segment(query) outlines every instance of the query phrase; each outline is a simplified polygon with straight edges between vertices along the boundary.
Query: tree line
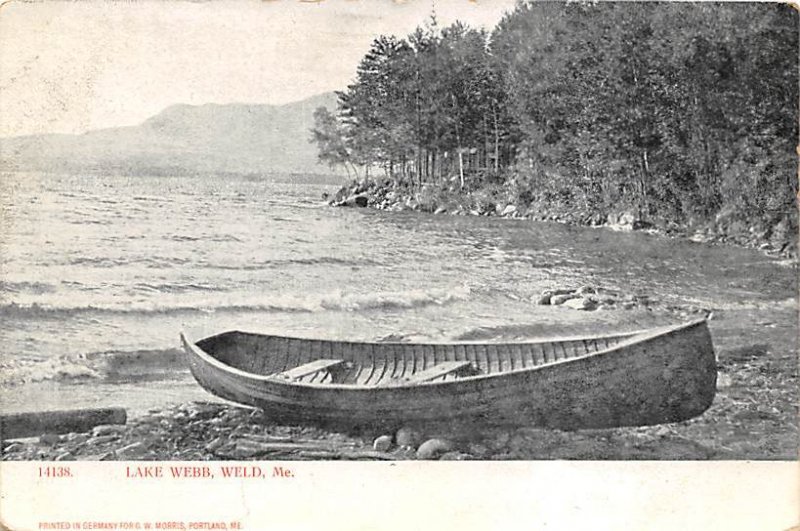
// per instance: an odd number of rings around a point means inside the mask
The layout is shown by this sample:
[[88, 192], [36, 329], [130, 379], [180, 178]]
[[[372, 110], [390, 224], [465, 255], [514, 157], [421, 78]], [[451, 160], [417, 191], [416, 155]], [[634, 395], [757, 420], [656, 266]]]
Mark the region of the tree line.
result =
[[359, 64], [354, 82], [338, 94], [337, 110], [317, 109], [313, 133], [321, 161], [343, 166], [358, 179], [380, 172], [398, 184], [420, 187], [439, 185], [462, 191], [493, 187], [522, 204], [553, 203], [580, 205], [600, 211], [626, 206], [651, 219], [666, 219], [680, 223], [729, 215], [759, 217], [771, 224], [786, 218], [796, 227], [798, 103], [798, 15], [789, 5], [770, 3], [585, 3], [521, 2], [490, 32], [457, 23], [440, 29], [434, 18], [407, 37], [380, 36]]

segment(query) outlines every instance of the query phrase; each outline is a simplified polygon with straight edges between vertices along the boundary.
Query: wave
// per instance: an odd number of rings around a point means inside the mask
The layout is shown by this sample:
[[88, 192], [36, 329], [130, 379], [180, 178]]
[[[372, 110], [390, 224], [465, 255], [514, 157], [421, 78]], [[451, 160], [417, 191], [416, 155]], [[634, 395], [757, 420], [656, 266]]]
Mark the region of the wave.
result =
[[131, 286], [131, 290], [146, 292], [169, 293], [209, 292], [221, 291], [220, 286], [204, 283], [136, 283]]
[[74, 225], [101, 225], [106, 226], [114, 224], [114, 222], [110, 220], [94, 219], [80, 218], [82, 219], [66, 219], [62, 222]]
[[0, 292], [17, 293], [25, 291], [37, 294], [52, 293], [57, 289], [52, 284], [34, 281], [21, 281], [17, 282], [0, 280]]
[[340, 310], [353, 311], [379, 309], [407, 309], [435, 305], [441, 305], [467, 299], [470, 293], [469, 288], [465, 286], [450, 290], [411, 290], [407, 291], [351, 295], [344, 295], [340, 293], [325, 297], [320, 302], [320, 308], [328, 310]]
[[165, 238], [168, 240], [178, 242], [213, 242], [217, 243], [232, 242], [240, 243], [244, 241], [230, 234], [206, 235], [196, 235], [198, 236], [176, 234]]
[[[129, 258], [91, 257], [81, 256], [80, 257], [68, 258], [55, 263], [55, 265], [82, 266], [105, 268], [110, 268], [140, 264], [150, 269], [173, 268], [191, 263], [194, 268], [211, 269], [237, 271], [237, 270], [246, 271], [269, 269], [294, 265], [326, 265], [359, 266], [384, 265], [380, 262], [363, 258], [356, 259], [327, 256], [299, 258], [289, 258], [271, 259], [239, 264], [231, 264], [207, 262], [196, 262], [191, 259], [173, 256], [167, 257], [157, 256], [151, 257]], [[227, 242], [240, 241], [232, 236], [221, 236], [219, 237], [196, 238], [206, 241], [217, 242]], [[174, 236], [174, 238], [183, 241], [195, 241], [193, 237]], [[0, 283], [0, 290], [5, 289]]]
[[182, 300], [174, 297], [170, 300], [160, 300], [131, 302], [125, 301], [102, 304], [73, 305], [23, 304], [14, 303], [0, 304], [0, 318], [59, 318], [90, 313], [149, 315], [175, 313], [246, 312], [292, 312], [305, 313], [329, 311], [353, 311], [407, 309], [432, 305], [440, 305], [469, 298], [470, 290], [466, 286], [449, 290], [410, 290], [406, 291], [359, 294], [348, 294], [338, 291], [322, 294], [261, 296], [252, 294], [244, 295], [219, 294], [207, 299]]
[[150, 349], [130, 351], [120, 351], [116, 350], [90, 353], [83, 355], [62, 356], [54, 359], [41, 360], [23, 359], [6, 359], [0, 366], [2, 373], [0, 377], [0, 385], [7, 387], [18, 385], [47, 381], [75, 382], [102, 380], [111, 382], [172, 379], [185, 376], [188, 370], [183, 362], [181, 350], [171, 349]]
[[278, 266], [291, 265], [333, 265], [358, 266], [381, 265], [381, 263], [373, 260], [363, 258], [359, 259], [352, 259], [323, 256], [321, 257], [272, 260], [269, 264]]
[[202, 263], [194, 264], [194, 267], [210, 269], [250, 271], [277, 268], [294, 265], [333, 265], [357, 267], [376, 265], [382, 265], [382, 263], [373, 260], [362, 258], [358, 259], [342, 258], [327, 256], [320, 256], [322, 257], [276, 259], [253, 262], [245, 264], [236, 264], [232, 265], [224, 264]]
[[104, 268], [111, 268], [129, 264], [128, 260], [115, 259], [107, 257], [76, 257], [66, 261], [67, 266], [68, 265], [94, 266]]

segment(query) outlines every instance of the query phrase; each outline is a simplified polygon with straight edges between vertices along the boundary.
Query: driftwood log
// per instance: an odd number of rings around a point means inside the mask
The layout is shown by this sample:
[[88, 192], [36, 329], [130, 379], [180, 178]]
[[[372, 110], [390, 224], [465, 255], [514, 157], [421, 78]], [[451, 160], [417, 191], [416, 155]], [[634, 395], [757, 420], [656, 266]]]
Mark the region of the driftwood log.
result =
[[257, 457], [266, 457], [284, 459], [323, 459], [332, 460], [349, 459], [394, 460], [398, 457], [389, 454], [357, 447], [352, 443], [315, 440], [287, 441], [274, 441], [269, 438], [254, 437], [250, 436], [238, 439], [233, 447], [216, 451], [215, 456], [225, 459], [247, 459]]
[[91, 408], [87, 409], [16, 413], [0, 415], [0, 439], [4, 440], [37, 436], [47, 433], [58, 434], [72, 432], [87, 432], [97, 425], [112, 424], [125, 424], [127, 420], [126, 410], [122, 408]]

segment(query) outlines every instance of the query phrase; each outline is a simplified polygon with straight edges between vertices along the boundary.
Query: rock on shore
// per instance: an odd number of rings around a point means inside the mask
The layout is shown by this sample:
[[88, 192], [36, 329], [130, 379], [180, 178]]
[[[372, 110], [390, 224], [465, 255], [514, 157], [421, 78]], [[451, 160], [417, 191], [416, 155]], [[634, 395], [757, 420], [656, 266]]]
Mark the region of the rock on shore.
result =
[[658, 223], [645, 219], [633, 210], [623, 208], [610, 212], [581, 208], [561, 206], [539, 202], [525, 206], [519, 204], [512, 198], [476, 199], [482, 192], [465, 192], [453, 186], [446, 187], [446, 183], [434, 186], [433, 191], [420, 192], [418, 188], [386, 178], [354, 181], [342, 187], [331, 197], [324, 195], [330, 206], [365, 207], [393, 211], [414, 210], [439, 214], [489, 216], [495, 216], [512, 219], [525, 219], [554, 222], [583, 226], [604, 227], [619, 231], [647, 231], [651, 233], [683, 238], [696, 243], [729, 244], [758, 249], [767, 254], [797, 260], [797, 235], [790, 232], [788, 219], [784, 218], [770, 226], [755, 224], [748, 226], [739, 221], [729, 212], [721, 212], [714, 220], [691, 222], [686, 228], [669, 221]]
[[577, 288], [561, 288], [544, 291], [535, 301], [540, 305], [561, 306], [567, 308], [583, 311], [606, 310], [624, 310], [643, 309], [651, 311], [656, 309], [670, 313], [682, 318], [697, 318], [710, 314], [710, 310], [693, 305], [685, 305], [665, 304], [646, 295], [641, 294], [625, 293], [615, 290], [591, 286], [584, 286]]

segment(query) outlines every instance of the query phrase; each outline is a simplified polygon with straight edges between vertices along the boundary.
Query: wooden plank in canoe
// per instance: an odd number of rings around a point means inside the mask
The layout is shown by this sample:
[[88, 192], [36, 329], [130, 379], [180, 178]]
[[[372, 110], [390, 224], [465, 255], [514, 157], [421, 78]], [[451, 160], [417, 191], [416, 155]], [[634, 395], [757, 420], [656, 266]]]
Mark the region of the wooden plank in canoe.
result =
[[273, 377], [292, 381], [321, 371], [329, 371], [341, 367], [344, 363], [344, 361], [339, 359], [318, 359], [291, 369], [273, 375]]
[[419, 383], [429, 381], [452, 373], [464, 371], [471, 367], [471, 363], [468, 361], [445, 361], [437, 364], [424, 370], [409, 376], [403, 380], [406, 383]]

